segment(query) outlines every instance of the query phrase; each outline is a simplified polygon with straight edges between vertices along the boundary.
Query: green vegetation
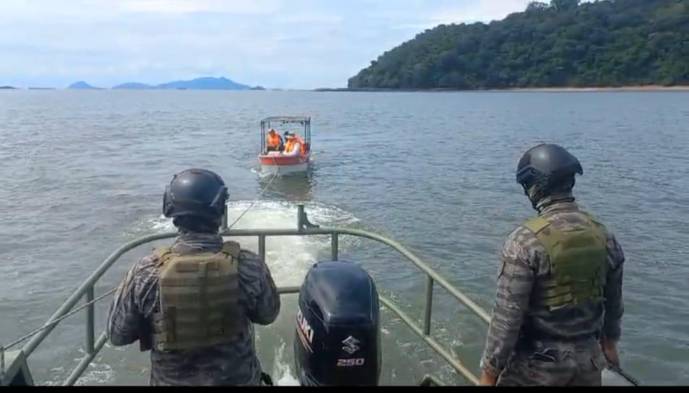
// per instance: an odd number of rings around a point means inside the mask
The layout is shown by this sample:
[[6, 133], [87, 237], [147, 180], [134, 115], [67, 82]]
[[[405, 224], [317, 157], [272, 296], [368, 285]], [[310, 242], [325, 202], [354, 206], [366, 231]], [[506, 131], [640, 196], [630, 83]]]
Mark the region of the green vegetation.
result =
[[552, 0], [550, 4], [533, 1], [524, 12], [512, 14], [503, 20], [489, 23], [440, 25], [385, 53], [349, 81], [349, 88], [429, 89], [434, 88], [467, 89], [547, 87], [614, 87], [644, 85], [689, 85], [689, 0], [606, 0], [583, 4], [578, 0]]

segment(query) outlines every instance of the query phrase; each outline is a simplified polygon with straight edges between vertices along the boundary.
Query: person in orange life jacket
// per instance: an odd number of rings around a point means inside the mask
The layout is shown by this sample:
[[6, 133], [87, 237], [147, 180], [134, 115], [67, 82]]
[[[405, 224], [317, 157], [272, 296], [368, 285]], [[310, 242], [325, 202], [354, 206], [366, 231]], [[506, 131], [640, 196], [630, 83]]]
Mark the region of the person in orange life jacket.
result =
[[266, 143], [267, 147], [266, 152], [276, 151], [283, 151], [284, 145], [282, 137], [277, 133], [275, 129], [271, 129], [268, 134]]
[[287, 141], [285, 145], [284, 153], [283, 154], [291, 157], [295, 156], [299, 156], [300, 154], [304, 154], [305, 149], [303, 140], [295, 134], [293, 133], [286, 132]]

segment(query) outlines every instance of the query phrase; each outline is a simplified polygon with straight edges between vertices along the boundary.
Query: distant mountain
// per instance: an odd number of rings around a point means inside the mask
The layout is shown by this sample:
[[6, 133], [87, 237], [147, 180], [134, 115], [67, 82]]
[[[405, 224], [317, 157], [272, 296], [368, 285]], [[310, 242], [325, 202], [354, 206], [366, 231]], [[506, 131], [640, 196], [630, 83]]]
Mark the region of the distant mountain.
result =
[[146, 84], [133, 82], [121, 84], [113, 87], [113, 89], [129, 89], [134, 90], [157, 89], [203, 90], [246, 90], [253, 89], [249, 86], [238, 83], [223, 77], [218, 78], [208, 77], [204, 77], [186, 81], [176, 81], [155, 85], [148, 85]]
[[[118, 90], [138, 90], [161, 89], [199, 90], [264, 90], [262, 86], [253, 87], [235, 82], [229, 79], [222, 77], [218, 78], [210, 77], [204, 77], [185, 81], [176, 81], [155, 85], [151, 85], [135, 82], [130, 82], [117, 85], [111, 88]], [[90, 85], [82, 80], [69, 86], [68, 89], [100, 89]]]
[[250, 89], [250, 86], [240, 84], [223, 77], [219, 78], [205, 77], [203, 78], [199, 78], [188, 81], [176, 81], [163, 84], [156, 86], [156, 88], [163, 89], [183, 89], [206, 90], [246, 90]]
[[100, 88], [94, 87], [83, 81], [79, 81], [72, 84], [67, 88], [70, 89], [74, 89], [89, 90], [93, 90], [98, 89]]
[[113, 87], [112, 89], [128, 89], [139, 90], [154, 89], [155, 87], [153, 86], [141, 83], [125, 83]]
[[11, 86], [0, 86], [0, 90], [11, 90], [16, 89], [15, 87]]

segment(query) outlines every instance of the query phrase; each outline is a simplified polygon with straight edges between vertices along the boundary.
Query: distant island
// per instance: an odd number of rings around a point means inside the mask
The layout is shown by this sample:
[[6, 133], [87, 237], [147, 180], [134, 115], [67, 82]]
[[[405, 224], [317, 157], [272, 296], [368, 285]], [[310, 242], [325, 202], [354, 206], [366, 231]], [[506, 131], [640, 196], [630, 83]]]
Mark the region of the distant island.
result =
[[400, 89], [423, 90], [441, 89], [454, 90], [571, 88], [635, 88], [689, 85], [689, 1], [667, 0], [610, 0], [582, 3], [578, 0], [552, 0], [549, 4], [533, 1], [524, 12], [511, 14], [503, 20], [486, 23], [440, 25], [385, 53], [348, 81], [348, 91], [367, 91], [379, 89]]
[[98, 90], [101, 88], [94, 87], [83, 81], [79, 81], [74, 83], [67, 87], [69, 88], [67, 89], [84, 90]]
[[155, 85], [151, 85], [133, 82], [121, 84], [112, 88], [120, 90], [125, 89], [137, 90], [160, 89], [200, 90], [248, 90], [252, 88], [250, 86], [238, 83], [223, 77], [218, 78], [208, 77], [204, 77], [186, 81], [176, 81]]
[[122, 89], [141, 90], [154, 89], [155, 87], [153, 86], [141, 83], [125, 83], [112, 87], [112, 89]]
[[[111, 88], [114, 90], [203, 90], [234, 90], [238, 91], [247, 90], [267, 90], [261, 86], [253, 87], [239, 83], [223, 77], [216, 78], [212, 77], [204, 77], [186, 81], [176, 81], [155, 85], [151, 85], [135, 82], [130, 82], [117, 85]], [[68, 89], [81, 90], [98, 90], [103, 88], [95, 87], [83, 81], [79, 81], [72, 84], [67, 87]]]
[[11, 86], [0, 86], [0, 90], [14, 90], [18, 88]]

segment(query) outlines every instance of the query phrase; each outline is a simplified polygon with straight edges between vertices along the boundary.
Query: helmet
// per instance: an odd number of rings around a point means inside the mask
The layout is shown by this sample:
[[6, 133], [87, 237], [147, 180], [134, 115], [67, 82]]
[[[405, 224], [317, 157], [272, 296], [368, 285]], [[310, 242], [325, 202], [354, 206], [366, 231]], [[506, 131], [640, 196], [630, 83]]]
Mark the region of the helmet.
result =
[[[578, 159], [562, 147], [554, 144], [542, 144], [528, 150], [521, 159], [518, 165], [516, 176], [517, 183], [521, 184], [527, 194], [535, 202], [544, 197], [549, 195], [559, 187], [566, 181], [571, 179], [573, 181], [576, 174], [583, 175], [583, 169]], [[536, 190], [532, 191], [532, 196], [528, 192], [536, 185]]]
[[172, 218], [191, 216], [216, 221], [224, 215], [226, 201], [230, 196], [222, 178], [214, 172], [202, 169], [188, 169], [175, 175], [165, 191], [163, 203], [163, 213], [165, 217]]

